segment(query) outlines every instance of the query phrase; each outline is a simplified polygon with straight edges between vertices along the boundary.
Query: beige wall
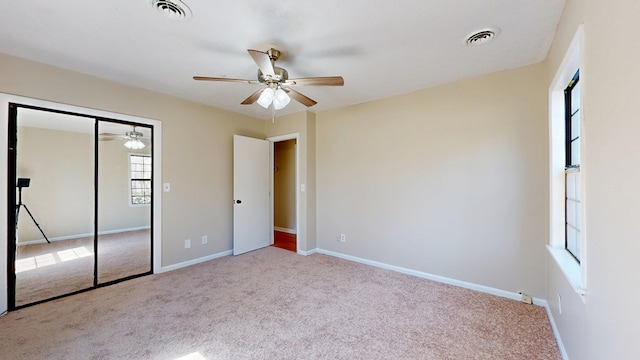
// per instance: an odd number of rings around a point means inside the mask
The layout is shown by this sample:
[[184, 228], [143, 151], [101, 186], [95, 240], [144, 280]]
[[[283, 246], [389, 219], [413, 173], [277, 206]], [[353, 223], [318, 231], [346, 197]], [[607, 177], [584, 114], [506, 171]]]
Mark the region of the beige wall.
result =
[[[584, 55], [581, 68], [584, 152], [582, 159], [585, 165], [583, 184], [585, 189], [587, 292], [584, 304], [569, 285], [554, 261], [548, 257], [547, 298], [570, 359], [636, 359], [640, 351], [637, 326], [640, 315], [637, 300], [640, 296], [640, 263], [637, 258], [640, 253], [640, 230], [637, 219], [640, 212], [640, 167], [638, 163], [640, 126], [637, 114], [637, 85], [640, 79], [640, 49], [637, 45], [637, 35], [640, 30], [640, 22], [636, 19], [640, 13], [640, 2], [629, 0], [610, 2], [587, 0], [568, 0], [548, 60], [548, 86], [551, 81], [580, 23], [584, 23]], [[562, 314], [558, 313], [557, 294], [562, 296]]]
[[296, 160], [295, 156], [296, 150], [296, 139], [274, 142], [274, 167], [278, 170], [274, 174], [274, 226], [290, 230], [296, 230]]
[[307, 213], [308, 220], [306, 223], [307, 236], [306, 241], [307, 245], [307, 249], [315, 249], [318, 247], [317, 238], [317, 154], [317, 115], [314, 113], [307, 112], [305, 121], [307, 130], [306, 159], [306, 167], [305, 169], [307, 193], [306, 191]]
[[[156, 93], [45, 65], [5, 55], [0, 55], [0, 92], [84, 107], [155, 119], [162, 121], [163, 139], [162, 159], [163, 181], [171, 183], [171, 192], [161, 194], [163, 206], [162, 219], [162, 265], [167, 266], [230, 250], [232, 245], [232, 138], [234, 134], [264, 138], [264, 121]], [[192, 239], [192, 248], [184, 249], [184, 239]], [[208, 245], [202, 245], [198, 240], [204, 235], [208, 235]], [[6, 234], [0, 238], [0, 247], [6, 248]], [[210, 96], [216, 96], [216, 90], [212, 87]]]
[[[544, 274], [546, 230], [547, 133], [545, 67], [540, 64], [320, 114], [317, 119], [317, 202], [318, 248], [513, 292], [525, 291], [537, 297], [545, 297]], [[340, 233], [347, 235], [345, 244], [335, 241]]]

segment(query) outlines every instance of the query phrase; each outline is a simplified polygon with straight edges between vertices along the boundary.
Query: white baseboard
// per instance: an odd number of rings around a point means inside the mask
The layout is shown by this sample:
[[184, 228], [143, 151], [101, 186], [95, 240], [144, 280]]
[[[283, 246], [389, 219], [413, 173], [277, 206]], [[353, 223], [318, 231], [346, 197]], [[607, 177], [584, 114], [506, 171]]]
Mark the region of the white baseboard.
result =
[[311, 255], [317, 253], [317, 249], [311, 249], [313, 250], [305, 251], [301, 250], [297, 250], [297, 254], [303, 255], [306, 256]]
[[283, 228], [274, 226], [274, 231], [277, 231], [292, 234], [297, 234], [296, 230], [294, 229]]
[[563, 360], [569, 360], [569, 358], [565, 348], [563, 342], [556, 324], [555, 319], [547, 301], [545, 299], [543, 307], [545, 307], [550, 323], [554, 336], [556, 340]]
[[[120, 233], [134, 231], [150, 229], [150, 226], [142, 226], [140, 227], [136, 227], [120, 229], [109, 230], [98, 232], [98, 235], [104, 235]], [[91, 233], [86, 233], [70, 235], [49, 238], [50, 242], [68, 240], [81, 238], [90, 237], [94, 235], [92, 231]], [[28, 241], [18, 243], [17, 246], [29, 245], [46, 243], [47, 241], [43, 238], [39, 239]]]
[[232, 255], [233, 251], [229, 250], [199, 258], [179, 263], [166, 266], [160, 267], [160, 269], [157, 273], [162, 273], [193, 265], [215, 259], [226, 256]]
[[[340, 258], [397, 272], [418, 277], [427, 279], [438, 282], [456, 286], [493, 295], [519, 301], [521, 300], [521, 295], [516, 292], [511, 292], [491, 287], [463, 281], [423, 272], [379, 262], [353, 256], [326, 250], [322, 249], [315, 249], [317, 253], [323, 254]], [[538, 298], [533, 298], [533, 305], [543, 306], [546, 304], [546, 300]]]

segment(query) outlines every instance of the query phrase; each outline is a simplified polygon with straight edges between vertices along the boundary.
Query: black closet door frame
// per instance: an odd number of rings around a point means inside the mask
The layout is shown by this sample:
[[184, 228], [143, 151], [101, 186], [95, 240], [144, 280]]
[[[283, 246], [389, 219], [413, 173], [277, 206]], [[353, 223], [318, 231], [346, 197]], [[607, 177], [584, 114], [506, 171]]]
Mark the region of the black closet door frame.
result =
[[[13, 102], [9, 102], [8, 135], [7, 188], [7, 281], [8, 311], [12, 311], [46, 302], [51, 301], [135, 278], [152, 274], [154, 269], [154, 200], [156, 196], [154, 189], [154, 173], [156, 160], [154, 154], [154, 125], [104, 117], [99, 116]], [[15, 305], [16, 295], [16, 279], [15, 266], [16, 244], [16, 230], [15, 226], [16, 214], [15, 201], [16, 197], [17, 165], [17, 117], [19, 108], [50, 112], [94, 119], [94, 205], [93, 238], [94, 253], [93, 286], [83, 289], [18, 306]], [[150, 269], [146, 272], [132, 275], [102, 283], [98, 283], [98, 213], [99, 209], [98, 196], [98, 178], [99, 172], [98, 156], [98, 132], [100, 122], [108, 122], [149, 128], [151, 132], [152, 166], [151, 180], [150, 229]]]

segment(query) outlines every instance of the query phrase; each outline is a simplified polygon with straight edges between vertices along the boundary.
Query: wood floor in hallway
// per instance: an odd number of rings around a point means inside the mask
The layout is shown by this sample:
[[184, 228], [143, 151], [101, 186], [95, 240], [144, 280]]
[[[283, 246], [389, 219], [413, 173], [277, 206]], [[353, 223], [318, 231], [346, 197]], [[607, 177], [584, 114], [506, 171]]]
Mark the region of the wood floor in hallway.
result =
[[297, 253], [297, 238], [296, 234], [294, 234], [278, 231], [274, 231], [274, 242], [273, 246], [276, 247], [292, 251]]

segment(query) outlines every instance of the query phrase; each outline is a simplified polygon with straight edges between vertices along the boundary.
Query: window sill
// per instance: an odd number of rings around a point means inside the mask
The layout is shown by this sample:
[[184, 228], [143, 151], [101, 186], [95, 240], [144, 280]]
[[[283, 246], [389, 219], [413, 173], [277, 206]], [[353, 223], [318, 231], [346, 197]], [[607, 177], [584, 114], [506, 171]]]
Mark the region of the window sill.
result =
[[581, 295], [583, 301], [587, 292], [583, 285], [580, 265], [564, 248], [554, 247], [547, 244], [547, 248], [550, 254], [554, 259], [576, 293]]

